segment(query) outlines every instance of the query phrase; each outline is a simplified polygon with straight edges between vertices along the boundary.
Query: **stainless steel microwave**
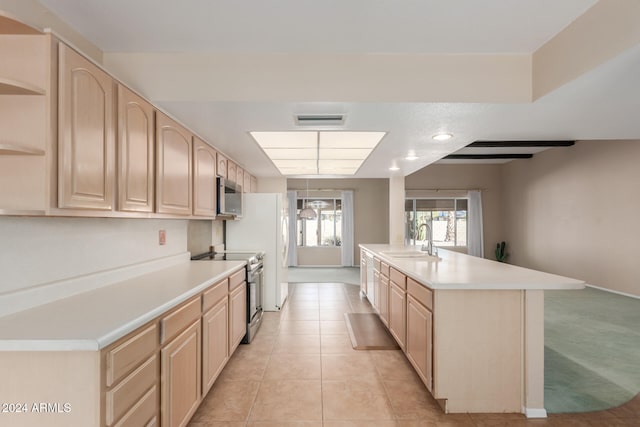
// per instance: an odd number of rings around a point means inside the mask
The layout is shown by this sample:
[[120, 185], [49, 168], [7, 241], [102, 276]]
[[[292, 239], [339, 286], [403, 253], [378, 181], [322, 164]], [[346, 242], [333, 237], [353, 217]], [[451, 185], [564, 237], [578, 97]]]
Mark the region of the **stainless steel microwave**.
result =
[[242, 216], [242, 200], [243, 194], [241, 185], [230, 180], [228, 180], [222, 177], [217, 177], [217, 214], [222, 215], [230, 215], [239, 217]]

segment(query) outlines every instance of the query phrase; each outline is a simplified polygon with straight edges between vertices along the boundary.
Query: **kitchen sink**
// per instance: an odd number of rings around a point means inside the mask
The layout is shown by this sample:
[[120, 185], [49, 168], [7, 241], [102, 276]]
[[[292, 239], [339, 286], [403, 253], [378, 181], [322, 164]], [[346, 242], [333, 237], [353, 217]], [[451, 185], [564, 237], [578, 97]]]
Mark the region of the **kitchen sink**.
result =
[[423, 259], [429, 261], [439, 261], [442, 259], [438, 257], [430, 255], [426, 252], [415, 250], [409, 250], [407, 251], [381, 251], [380, 254], [393, 258], [408, 258]]

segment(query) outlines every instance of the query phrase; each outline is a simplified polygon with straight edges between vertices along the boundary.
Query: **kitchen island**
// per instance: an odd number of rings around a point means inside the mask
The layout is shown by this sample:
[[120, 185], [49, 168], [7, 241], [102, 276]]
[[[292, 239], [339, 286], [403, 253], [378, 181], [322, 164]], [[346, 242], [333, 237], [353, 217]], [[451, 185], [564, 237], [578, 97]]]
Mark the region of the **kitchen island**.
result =
[[378, 244], [361, 244], [361, 291], [369, 300], [402, 349], [429, 391], [448, 413], [473, 412], [521, 412], [530, 417], [546, 417], [544, 406], [544, 290], [583, 289], [583, 281], [523, 268], [441, 249], [435, 257], [420, 251], [419, 247]]

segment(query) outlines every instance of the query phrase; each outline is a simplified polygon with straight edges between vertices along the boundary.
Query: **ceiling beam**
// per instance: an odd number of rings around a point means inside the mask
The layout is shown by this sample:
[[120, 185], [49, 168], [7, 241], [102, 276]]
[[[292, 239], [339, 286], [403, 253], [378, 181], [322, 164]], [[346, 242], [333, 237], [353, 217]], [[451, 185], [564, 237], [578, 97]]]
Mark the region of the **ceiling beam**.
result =
[[480, 160], [503, 159], [528, 159], [533, 157], [533, 154], [452, 154], [444, 157], [443, 160]]
[[535, 148], [538, 147], [567, 147], [575, 145], [575, 141], [564, 141], [560, 140], [552, 141], [546, 141], [542, 140], [540, 141], [477, 141], [470, 144], [466, 147], [498, 148], [517, 147]]

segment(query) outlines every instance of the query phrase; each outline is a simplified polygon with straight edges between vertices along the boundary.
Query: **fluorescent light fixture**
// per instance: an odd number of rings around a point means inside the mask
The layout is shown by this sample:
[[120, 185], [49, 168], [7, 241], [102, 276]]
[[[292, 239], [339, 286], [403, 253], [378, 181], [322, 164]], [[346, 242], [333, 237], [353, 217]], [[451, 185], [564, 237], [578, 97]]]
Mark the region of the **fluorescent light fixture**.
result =
[[267, 131], [263, 132], [250, 132], [250, 134], [283, 175], [354, 175], [362, 164], [385, 135], [387, 132], [368, 132], [360, 131], [356, 132], [342, 131], [308, 131], [274, 132]]
[[439, 141], [445, 141], [450, 139], [454, 136], [450, 133], [439, 133], [432, 136], [432, 139]]

